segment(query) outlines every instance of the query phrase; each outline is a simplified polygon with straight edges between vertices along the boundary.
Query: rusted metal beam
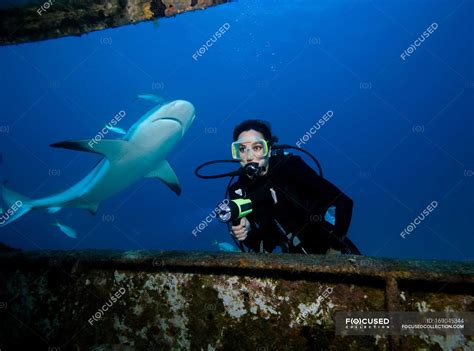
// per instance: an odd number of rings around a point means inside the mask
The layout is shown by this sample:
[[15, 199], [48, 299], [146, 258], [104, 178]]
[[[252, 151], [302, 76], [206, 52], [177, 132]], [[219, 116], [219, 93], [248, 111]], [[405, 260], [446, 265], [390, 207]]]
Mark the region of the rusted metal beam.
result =
[[137, 23], [144, 21], [173, 16], [183, 12], [191, 11], [225, 3], [232, 0], [98, 0], [35, 0], [25, 5], [0, 9], [0, 45], [14, 44], [70, 36], [79, 36], [88, 32]]
[[363, 350], [448, 349], [453, 345], [468, 349], [474, 341], [472, 336], [437, 337], [335, 336], [334, 314], [338, 311], [474, 311], [474, 263], [439, 261], [410, 261], [343, 255], [335, 256], [188, 252], [92, 251], [11, 252], [0, 254], [0, 345], [2, 349], [34, 342], [39, 347], [55, 347], [63, 349], [114, 349], [120, 345], [121, 349], [272, 350], [336, 350], [359, 349]]

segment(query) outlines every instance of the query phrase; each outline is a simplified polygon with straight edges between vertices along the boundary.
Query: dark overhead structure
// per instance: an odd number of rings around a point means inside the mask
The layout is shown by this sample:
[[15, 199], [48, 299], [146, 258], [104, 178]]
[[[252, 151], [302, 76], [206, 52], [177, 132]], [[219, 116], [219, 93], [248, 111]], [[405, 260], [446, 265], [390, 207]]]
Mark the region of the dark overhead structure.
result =
[[35, 0], [25, 5], [12, 7], [0, 8], [0, 45], [15, 44], [57, 38], [67, 36], [79, 36], [89, 32], [166, 17], [174, 16], [181, 13], [205, 8], [229, 2], [229, 0], [116, 0]]

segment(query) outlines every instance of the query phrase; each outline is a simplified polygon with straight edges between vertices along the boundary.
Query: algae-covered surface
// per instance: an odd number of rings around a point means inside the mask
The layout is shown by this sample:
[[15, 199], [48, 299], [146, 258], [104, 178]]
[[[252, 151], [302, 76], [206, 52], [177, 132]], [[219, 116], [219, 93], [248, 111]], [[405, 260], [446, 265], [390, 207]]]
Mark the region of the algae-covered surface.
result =
[[[472, 336], [407, 338], [402, 343], [387, 336], [335, 336], [335, 313], [339, 311], [383, 311], [387, 309], [387, 293], [384, 275], [399, 277], [400, 282], [411, 274], [419, 280], [423, 270], [429, 270], [430, 265], [416, 264], [410, 272], [408, 262], [360, 257], [327, 257], [323, 256], [222, 254], [218, 253], [81, 251], [83, 252], [13, 253], [0, 255], [2, 300], [1, 339], [3, 347], [28, 343], [65, 349], [107, 350], [118, 346], [122, 349], [193, 350], [289, 350], [401, 349], [408, 344], [420, 348], [472, 347]], [[397, 290], [396, 303], [405, 310], [472, 311], [474, 297], [463, 288], [472, 286], [472, 265], [453, 263], [448, 267], [438, 267], [430, 271], [436, 284], [446, 278], [454, 288], [447, 292], [426, 289], [412, 282], [403, 290]]]

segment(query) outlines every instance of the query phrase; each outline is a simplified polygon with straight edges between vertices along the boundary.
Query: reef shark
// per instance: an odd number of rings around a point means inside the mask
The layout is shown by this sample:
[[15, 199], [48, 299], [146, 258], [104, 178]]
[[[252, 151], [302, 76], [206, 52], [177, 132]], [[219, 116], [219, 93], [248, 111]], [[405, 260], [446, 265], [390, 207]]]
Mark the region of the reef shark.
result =
[[0, 217], [0, 227], [5, 226], [32, 210], [37, 209], [45, 209], [50, 213], [54, 213], [65, 207], [76, 207], [86, 209], [92, 214], [96, 213], [101, 202], [143, 178], [154, 178], [160, 180], [179, 196], [181, 192], [179, 181], [175, 173], [166, 159], [167, 154], [179, 143], [195, 119], [195, 109], [191, 103], [183, 100], [177, 100], [161, 105], [159, 97], [153, 98], [146, 94], [140, 97], [159, 104], [145, 114], [136, 122], [132, 126], [121, 139], [103, 139], [97, 142], [93, 139], [62, 141], [49, 146], [96, 153], [104, 156], [93, 169], [80, 181], [64, 191], [39, 199], [31, 199], [14, 192], [2, 184], [2, 194], [6, 210]]

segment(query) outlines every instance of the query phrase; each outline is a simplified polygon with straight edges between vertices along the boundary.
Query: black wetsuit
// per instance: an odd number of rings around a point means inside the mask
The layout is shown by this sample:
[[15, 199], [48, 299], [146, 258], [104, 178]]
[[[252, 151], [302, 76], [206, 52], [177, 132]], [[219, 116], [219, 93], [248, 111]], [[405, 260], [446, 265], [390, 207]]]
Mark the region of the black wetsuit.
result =
[[[353, 201], [330, 182], [321, 177], [298, 156], [289, 155], [270, 156], [268, 173], [251, 181], [247, 176], [243, 175], [229, 188], [229, 199], [248, 198], [252, 200], [253, 212], [246, 216], [251, 224], [251, 231], [243, 242], [247, 248], [255, 252], [272, 252], [278, 245], [285, 252], [324, 254], [331, 248], [346, 253], [361, 254], [355, 246], [346, 236], [351, 221]], [[330, 206], [335, 206], [335, 226], [324, 220], [324, 215]]]

